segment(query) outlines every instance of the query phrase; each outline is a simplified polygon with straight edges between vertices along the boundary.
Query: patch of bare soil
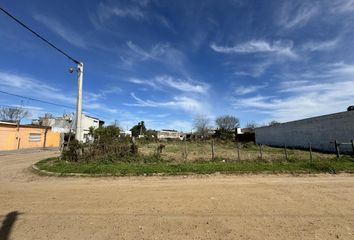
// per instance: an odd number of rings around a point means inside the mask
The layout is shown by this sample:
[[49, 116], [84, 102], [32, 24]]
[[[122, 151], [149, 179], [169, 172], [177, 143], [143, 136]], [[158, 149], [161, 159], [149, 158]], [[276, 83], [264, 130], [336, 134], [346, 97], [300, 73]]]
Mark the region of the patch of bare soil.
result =
[[39, 152], [23, 154], [0, 156], [0, 222], [3, 222], [0, 233], [9, 239], [354, 239], [354, 176], [347, 175], [288, 176], [284, 175], [274, 176], [259, 175], [227, 176], [218, 175], [208, 176], [91, 178], [69, 178], [43, 177], [35, 175], [27, 169], [31, 164], [46, 157], [55, 156], [58, 152]]

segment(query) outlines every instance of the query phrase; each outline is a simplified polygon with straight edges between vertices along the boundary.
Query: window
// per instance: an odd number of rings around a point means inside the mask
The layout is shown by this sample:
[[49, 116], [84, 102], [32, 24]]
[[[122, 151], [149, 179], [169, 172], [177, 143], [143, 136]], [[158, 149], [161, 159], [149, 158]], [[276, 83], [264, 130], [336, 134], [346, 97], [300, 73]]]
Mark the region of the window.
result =
[[32, 142], [40, 142], [41, 140], [41, 133], [30, 133], [29, 136], [29, 141]]

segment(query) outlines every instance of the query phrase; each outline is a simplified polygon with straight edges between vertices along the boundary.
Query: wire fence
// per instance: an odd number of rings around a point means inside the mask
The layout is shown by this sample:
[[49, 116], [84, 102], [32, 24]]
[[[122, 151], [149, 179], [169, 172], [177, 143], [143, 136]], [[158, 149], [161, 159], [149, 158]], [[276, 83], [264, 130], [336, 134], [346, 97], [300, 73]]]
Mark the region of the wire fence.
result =
[[207, 141], [172, 141], [140, 144], [139, 151], [143, 154], [154, 154], [159, 147], [160, 151], [160, 155], [164, 158], [176, 162], [215, 161], [225, 161], [229, 162], [246, 161], [258, 160], [271, 162], [276, 161], [309, 161], [333, 158], [337, 155], [336, 154], [313, 151], [311, 142], [308, 145], [308, 149], [303, 150], [299, 149], [290, 148], [285, 145], [282, 147], [273, 147], [251, 143], [226, 142], [213, 140]]

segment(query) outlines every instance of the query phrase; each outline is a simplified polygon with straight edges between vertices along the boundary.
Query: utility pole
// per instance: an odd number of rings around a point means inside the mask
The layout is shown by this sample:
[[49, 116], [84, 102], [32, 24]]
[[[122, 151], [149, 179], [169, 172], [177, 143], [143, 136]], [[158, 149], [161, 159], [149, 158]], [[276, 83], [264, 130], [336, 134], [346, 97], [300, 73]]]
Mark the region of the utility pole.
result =
[[75, 139], [79, 141], [82, 141], [82, 92], [83, 74], [83, 63], [79, 62], [77, 65], [78, 82], [77, 97], [76, 116], [76, 126]]

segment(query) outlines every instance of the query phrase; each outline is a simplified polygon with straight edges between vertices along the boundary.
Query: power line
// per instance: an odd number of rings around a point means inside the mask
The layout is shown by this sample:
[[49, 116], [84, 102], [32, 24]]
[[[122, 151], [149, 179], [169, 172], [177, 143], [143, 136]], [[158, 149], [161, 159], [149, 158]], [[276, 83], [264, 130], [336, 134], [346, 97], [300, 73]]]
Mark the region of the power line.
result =
[[[55, 103], [38, 99], [21, 95], [16, 94], [7, 92], [0, 90], [0, 93], [12, 96], [17, 97], [24, 99], [25, 99], [42, 103], [51, 105], [56, 106], [67, 108], [75, 110], [76, 108], [71, 106], [60, 104]], [[104, 118], [106, 118], [96, 113], [91, 112], [84, 109], [83, 110], [83, 111], [93, 115], [95, 115], [99, 117]]]
[[63, 107], [71, 109], [76, 109], [73, 107], [61, 104], [59, 104], [55, 103], [42, 100], [33, 98], [31, 97], [24, 96], [11, 93], [3, 91], [0, 90], [0, 93], [8, 95], [17, 97], [30, 100], [40, 102], [46, 104], [54, 105], [56, 106]]
[[57, 47], [46, 39], [30, 28], [22, 22], [16, 18], [4, 9], [1, 7], [0, 6], [0, 10], [15, 21], [16, 22], [39, 38], [52, 47], [56, 50], [61, 53], [68, 58], [74, 62], [74, 63], [79, 64], [80, 64], [80, 62], [72, 57], [68, 54], [62, 50]]

